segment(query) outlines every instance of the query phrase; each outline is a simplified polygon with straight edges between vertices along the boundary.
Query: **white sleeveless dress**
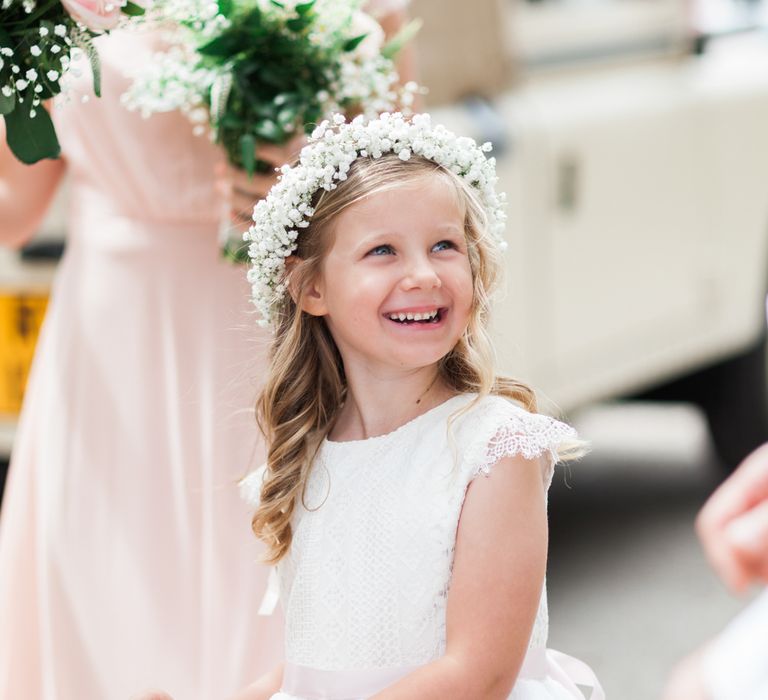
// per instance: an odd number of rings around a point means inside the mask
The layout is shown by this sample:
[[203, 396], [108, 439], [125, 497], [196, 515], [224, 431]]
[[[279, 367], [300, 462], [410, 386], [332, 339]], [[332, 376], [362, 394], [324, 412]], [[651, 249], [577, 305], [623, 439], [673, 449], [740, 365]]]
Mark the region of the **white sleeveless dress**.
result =
[[[452, 415], [469, 404], [475, 395], [458, 395], [385, 436], [346, 442], [324, 441], [312, 469], [303, 504], [296, 504], [291, 550], [275, 569], [286, 622], [285, 668], [282, 689], [272, 700], [361, 700], [383, 690], [407, 674], [445, 654], [446, 608], [459, 518], [467, 487], [476, 476], [488, 473], [501, 458], [520, 454], [528, 459], [546, 455], [543, 481], [549, 487], [559, 444], [576, 436], [572, 428], [546, 416], [529, 413], [502, 397], [487, 396], [450, 422]], [[576, 660], [546, 648], [548, 629], [546, 594], [544, 589], [523, 667], [509, 700], [571, 700], [584, 697], [575, 683], [592, 687], [592, 700], [605, 697], [590, 668]], [[243, 496], [256, 506], [264, 473], [263, 467], [243, 481]], [[269, 612], [270, 602], [266, 599], [262, 612]]]

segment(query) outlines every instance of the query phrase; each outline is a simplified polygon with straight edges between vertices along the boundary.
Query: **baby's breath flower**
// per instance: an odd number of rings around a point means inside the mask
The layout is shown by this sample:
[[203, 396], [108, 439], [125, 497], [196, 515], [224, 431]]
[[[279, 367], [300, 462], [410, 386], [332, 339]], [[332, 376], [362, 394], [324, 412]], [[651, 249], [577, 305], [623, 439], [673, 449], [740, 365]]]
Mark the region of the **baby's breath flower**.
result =
[[479, 146], [470, 138], [458, 137], [440, 124], [433, 126], [429, 114], [418, 114], [408, 118], [399, 113], [383, 113], [378, 118], [367, 120], [362, 114], [348, 123], [343, 115], [337, 114], [317, 126], [301, 153], [298, 165], [281, 167], [279, 180], [266, 197], [255, 205], [253, 216], [254, 223], [242, 238], [249, 243], [248, 252], [252, 264], [247, 277], [252, 286], [252, 299], [262, 315], [261, 325], [272, 323], [274, 310], [286, 293], [284, 281], [285, 259], [296, 250], [299, 230], [307, 227], [313, 212], [310, 201], [319, 189], [333, 190], [345, 179], [352, 164], [359, 157], [379, 158], [386, 153], [394, 153], [404, 161], [415, 155], [422, 156], [455, 173], [476, 190], [488, 216], [488, 231], [501, 250], [507, 247], [503, 237], [505, 225], [504, 196], [496, 192], [495, 160], [485, 156], [491, 144]]

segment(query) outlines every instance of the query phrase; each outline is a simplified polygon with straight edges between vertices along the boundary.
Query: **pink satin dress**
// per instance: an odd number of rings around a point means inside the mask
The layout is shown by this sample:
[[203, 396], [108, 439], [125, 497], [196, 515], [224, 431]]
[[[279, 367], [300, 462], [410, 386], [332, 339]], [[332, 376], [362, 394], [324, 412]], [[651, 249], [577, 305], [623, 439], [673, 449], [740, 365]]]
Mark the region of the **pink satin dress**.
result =
[[251, 409], [264, 364], [266, 337], [256, 326], [243, 269], [220, 260], [217, 234], [222, 207], [214, 192], [213, 169], [218, 153], [206, 137], [194, 136], [187, 120], [178, 112], [144, 119], [121, 105], [120, 96], [128, 86], [123, 70], [150, 57], [149, 38], [118, 32], [98, 42], [103, 70], [103, 97], [82, 104], [79, 95], [91, 93], [87, 74], [77, 82], [68, 104], [56, 104], [54, 116], [70, 178], [67, 251], [59, 267], [31, 376], [14, 449], [0, 523], [0, 700], [125, 700], [146, 687], [163, 688], [179, 700], [213, 700], [226, 697], [278, 663], [282, 652], [281, 623], [255, 614], [267, 583], [267, 569], [258, 562], [262, 549], [250, 530], [250, 510], [238, 497], [237, 480], [260, 463], [262, 451]]

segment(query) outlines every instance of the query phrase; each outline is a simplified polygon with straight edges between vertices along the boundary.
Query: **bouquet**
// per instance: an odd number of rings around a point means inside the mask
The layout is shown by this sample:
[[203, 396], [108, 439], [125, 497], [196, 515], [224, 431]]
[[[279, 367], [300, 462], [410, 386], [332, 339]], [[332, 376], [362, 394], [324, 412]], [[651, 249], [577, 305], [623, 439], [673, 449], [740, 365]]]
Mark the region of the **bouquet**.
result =
[[108, 0], [0, 0], [0, 113], [5, 121], [7, 142], [15, 156], [24, 163], [31, 164], [45, 158], [56, 158], [61, 153], [54, 126], [42, 103], [62, 92], [62, 82], [73, 63], [85, 55], [92, 66], [94, 93], [100, 96], [100, 77], [98, 56], [92, 42], [93, 37], [113, 29], [124, 15], [142, 15], [145, 9], [134, 2], [123, 0], [122, 4], [110, 4]]
[[[310, 132], [315, 124], [335, 112], [374, 114], [401, 106], [408, 107], [418, 87], [413, 82], [399, 88], [393, 57], [419, 28], [414, 21], [385, 46], [379, 24], [360, 10], [360, 0], [165, 0], [158, 0], [147, 18], [169, 28], [167, 49], [156, 55], [147, 70], [135, 75], [133, 84], [124, 97], [125, 104], [147, 116], [157, 112], [181, 110], [191, 121], [197, 134], [209, 133], [224, 149], [230, 162], [250, 174], [269, 171], [269, 166], [255, 157], [257, 140], [282, 145], [300, 130]], [[237, 259], [245, 259], [241, 244]], [[225, 251], [231, 254], [233, 249], [225, 244]]]

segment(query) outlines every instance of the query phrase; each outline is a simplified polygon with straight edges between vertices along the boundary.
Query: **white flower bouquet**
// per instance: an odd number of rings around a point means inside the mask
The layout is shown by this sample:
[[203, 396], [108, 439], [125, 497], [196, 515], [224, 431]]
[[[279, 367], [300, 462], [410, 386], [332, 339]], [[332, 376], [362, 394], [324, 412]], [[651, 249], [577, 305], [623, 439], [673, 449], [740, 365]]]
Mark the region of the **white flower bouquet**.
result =
[[100, 0], [0, 0], [0, 115], [4, 117], [8, 145], [20, 161], [30, 164], [45, 158], [57, 158], [60, 150], [53, 123], [41, 103], [62, 92], [62, 80], [74, 61], [83, 56], [88, 57], [92, 68], [94, 93], [100, 96], [100, 76], [98, 56], [92, 42], [93, 37], [114, 28], [124, 15], [134, 16], [144, 14], [144, 7], [135, 2]]
[[[381, 27], [360, 9], [361, 0], [159, 0], [148, 17], [169, 28], [169, 47], [155, 56], [148, 70], [136, 75], [133, 85], [124, 98], [128, 108], [140, 110], [145, 116], [158, 112], [180, 110], [191, 120], [197, 133], [208, 133], [224, 148], [230, 163], [250, 173], [268, 171], [270, 167], [256, 158], [256, 143], [284, 144], [300, 130], [308, 132], [323, 119], [335, 112], [372, 115], [411, 103], [417, 85], [410, 83], [400, 88], [393, 58], [419, 27], [412, 22], [386, 45]], [[247, 260], [242, 249], [236, 258]]]

